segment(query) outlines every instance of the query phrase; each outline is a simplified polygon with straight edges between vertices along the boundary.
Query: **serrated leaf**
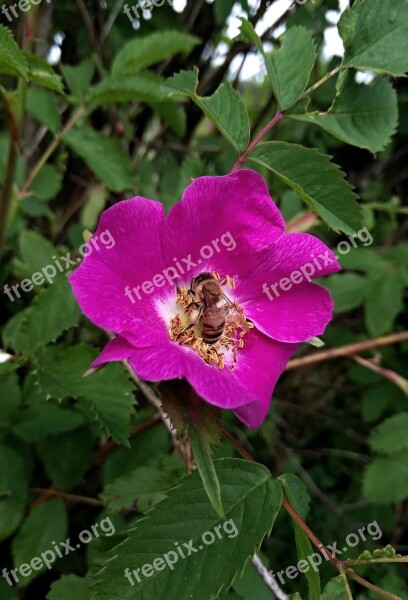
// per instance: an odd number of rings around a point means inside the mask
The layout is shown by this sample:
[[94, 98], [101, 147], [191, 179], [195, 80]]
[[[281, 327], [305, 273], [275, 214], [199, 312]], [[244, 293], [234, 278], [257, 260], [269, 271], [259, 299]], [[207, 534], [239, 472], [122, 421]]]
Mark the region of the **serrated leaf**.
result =
[[392, 4], [381, 0], [358, 0], [344, 11], [338, 24], [339, 33], [344, 42], [345, 52], [343, 62], [345, 66], [397, 76], [403, 76], [408, 70], [408, 0], [392, 0]]
[[116, 57], [113, 64], [112, 70], [114, 74], [135, 72], [161, 61], [180, 52], [189, 52], [200, 42], [199, 38], [180, 31], [159, 31], [144, 37], [138, 37], [124, 45]]
[[376, 504], [383, 504], [392, 503], [404, 500], [408, 495], [408, 448], [402, 451], [387, 457], [376, 457], [364, 472], [363, 483], [364, 494], [368, 500]]
[[89, 346], [77, 345], [61, 351], [56, 356], [40, 358], [41, 369], [38, 375], [41, 389], [50, 396], [59, 399], [70, 397], [85, 399], [96, 419], [108, 434], [120, 443], [127, 444], [129, 430], [134, 401], [133, 394], [134, 386], [127, 376], [121, 364], [109, 364], [89, 377], [81, 380], [82, 376], [96, 357], [98, 352]]
[[[113, 550], [111, 559], [97, 576], [95, 600], [125, 598], [129, 600], [156, 600], [164, 597], [168, 600], [206, 600], [217, 597], [228, 589], [237, 573], [241, 571], [246, 561], [272, 527], [281, 504], [282, 494], [280, 487], [272, 478], [268, 470], [260, 465], [236, 459], [215, 460], [217, 475], [220, 483], [226, 517], [226, 521], [219, 518], [208, 501], [207, 496], [197, 472], [183, 479], [178, 487], [170, 491], [167, 498], [160, 503], [130, 531], [128, 539]], [[135, 572], [146, 564], [177, 548], [176, 543], [183, 549], [183, 544], [191, 542], [198, 551], [183, 559], [174, 551], [177, 560], [171, 569], [164, 566], [161, 571], [152, 569], [151, 577], [143, 577], [132, 587], [124, 576], [124, 569], [131, 567]], [[218, 526], [220, 534], [209, 545], [210, 535]]]
[[117, 139], [109, 138], [89, 127], [82, 127], [80, 128], [75, 128], [65, 133], [62, 137], [63, 142], [72, 150], [83, 159], [88, 166], [95, 174], [102, 181], [113, 190], [119, 192], [133, 187], [133, 180], [130, 159], [124, 152], [120, 143]]
[[45, 439], [38, 442], [36, 449], [45, 467], [45, 469], [52, 483], [62, 490], [67, 491], [74, 487], [81, 479], [88, 467], [94, 440], [89, 427], [83, 427], [70, 432], [49, 436]]
[[[310, 499], [304, 484], [293, 474], [285, 474], [278, 478], [283, 487], [285, 493], [291, 505], [304, 519], [308, 510]], [[313, 554], [314, 550], [309, 539], [305, 533], [293, 519], [292, 523], [294, 527], [298, 561], [306, 561]], [[320, 580], [319, 572], [312, 569], [307, 569], [304, 573], [308, 583], [309, 596], [309, 600], [320, 600], [321, 595]]]
[[372, 432], [370, 436], [370, 445], [373, 450], [379, 452], [383, 452], [387, 454], [391, 454], [408, 447], [408, 412], [400, 412], [390, 417], [377, 426]]
[[49, 64], [43, 59], [36, 55], [28, 53], [24, 53], [24, 55], [28, 65], [28, 79], [33, 83], [59, 93], [62, 94], [64, 93], [62, 78], [58, 75], [55, 72]]
[[56, 340], [65, 330], [75, 326], [79, 321], [81, 314], [77, 304], [72, 295], [68, 280], [64, 277], [59, 277], [47, 288], [42, 290], [34, 300], [31, 306], [21, 313], [22, 317], [19, 321], [17, 330], [14, 334], [13, 345], [16, 351], [28, 356], [33, 354], [42, 346]]
[[46, 598], [48, 600], [91, 600], [92, 593], [89, 587], [90, 580], [86, 578], [82, 578], [75, 575], [63, 575], [60, 579], [54, 582], [51, 586]]
[[203, 98], [193, 95], [193, 99], [196, 103], [202, 109], [204, 113], [214, 124], [228, 141], [239, 151], [245, 150], [248, 145], [250, 132], [249, 127], [249, 119], [245, 105], [238, 92], [233, 89], [231, 83], [222, 83], [211, 97]]
[[194, 67], [194, 69], [187, 71], [183, 70], [176, 74], [166, 80], [166, 85], [169, 90], [169, 94], [171, 95], [175, 93], [178, 93], [190, 95], [195, 94], [198, 86], [198, 81], [199, 71], [197, 67]]
[[314, 149], [307, 148], [294, 144], [283, 142], [269, 142], [260, 145], [251, 152], [249, 159], [269, 169], [290, 187], [295, 190], [312, 210], [318, 213], [323, 220], [334, 230], [353, 234], [361, 228], [361, 213], [360, 208], [355, 199], [356, 195], [352, 192], [350, 184], [344, 179], [344, 175], [338, 166], [330, 161], [330, 157], [319, 153]]
[[[14, 564], [15, 568], [19, 568], [23, 564], [29, 564], [34, 557], [40, 557], [43, 552], [52, 550], [52, 542], [58, 543], [66, 540], [68, 529], [68, 522], [67, 511], [64, 502], [58, 498], [54, 498], [36, 508], [32, 511], [24, 522], [13, 542], [12, 549]], [[34, 579], [41, 573], [47, 570], [47, 567], [43, 564], [41, 568], [36, 570], [31, 569], [31, 573], [27, 573], [27, 576], [20, 576], [19, 586], [25, 586]]]
[[56, 133], [60, 127], [60, 119], [58, 103], [55, 95], [44, 89], [31, 87], [27, 90], [26, 107], [28, 112], [40, 123], [46, 126], [51, 132]]
[[275, 97], [281, 110], [286, 110], [294, 104], [305, 90], [316, 58], [316, 51], [312, 36], [308, 30], [300, 26], [290, 27], [281, 37], [281, 47], [268, 55], [264, 50], [262, 42], [251, 23], [245, 19], [241, 18], [242, 26], [242, 33], [246, 39], [254, 43], [263, 55]]
[[383, 78], [377, 79], [372, 85], [356, 84], [353, 73], [348, 73], [339, 93], [336, 97], [331, 107], [327, 113], [311, 113], [291, 115], [293, 119], [316, 124], [339, 139], [349, 144], [369, 150], [373, 153], [379, 152], [388, 145], [397, 128], [398, 116], [397, 95], [390, 82]]
[[36, 442], [50, 435], [55, 435], [70, 431], [79, 427], [84, 423], [84, 418], [81, 413], [61, 407], [52, 403], [42, 403], [29, 406], [15, 422], [13, 429], [16, 434], [26, 442]]
[[19, 524], [24, 514], [27, 498], [27, 479], [24, 462], [20, 455], [13, 449], [1, 443], [0, 448], [0, 542], [12, 534]]
[[0, 24], [0, 73], [19, 76], [27, 80], [28, 70], [28, 65], [23, 53], [16, 42], [10, 30], [3, 25]]
[[52, 164], [45, 164], [31, 183], [30, 192], [37, 198], [41, 200], [46, 201], [53, 199], [59, 192], [62, 186], [62, 175]]
[[98, 105], [110, 104], [113, 102], [133, 102], [137, 101], [147, 103], [159, 102], [167, 99], [169, 90], [164, 84], [163, 78], [153, 73], [140, 73], [123, 76], [123, 74], [115, 74], [108, 77], [91, 89], [89, 94], [86, 98], [87, 104]]
[[0, 435], [3, 434], [2, 429], [9, 429], [14, 422], [22, 399], [22, 395], [17, 374], [11, 370], [9, 371], [5, 366], [13, 363], [1, 363], [0, 374]]
[[111, 483], [107, 485], [100, 497], [109, 510], [116, 512], [123, 509], [130, 509], [136, 502], [138, 511], [145, 512], [155, 504], [166, 497], [165, 492], [173, 486], [179, 478], [183, 476], [185, 472], [185, 465], [177, 457], [171, 456], [165, 458], [160, 468], [152, 465], [138, 467], [133, 471], [115, 480]]
[[328, 582], [323, 591], [321, 596], [321, 600], [349, 600], [349, 595], [347, 589], [346, 583], [343, 576], [339, 575]]

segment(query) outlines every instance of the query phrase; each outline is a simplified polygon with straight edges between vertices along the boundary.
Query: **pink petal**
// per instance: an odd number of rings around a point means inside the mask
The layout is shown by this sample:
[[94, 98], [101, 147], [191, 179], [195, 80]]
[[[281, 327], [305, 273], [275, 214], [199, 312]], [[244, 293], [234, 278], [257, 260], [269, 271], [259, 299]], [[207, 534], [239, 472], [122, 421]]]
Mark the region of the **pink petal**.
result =
[[100, 354], [93, 362], [90, 367], [96, 367], [109, 362], [116, 361], [120, 361], [124, 360], [128, 358], [132, 355], [134, 351], [134, 347], [125, 339], [121, 337], [116, 337], [109, 341]]
[[[140, 299], [132, 292], [134, 303], [125, 293], [126, 288], [133, 288], [151, 280], [155, 274], [161, 273], [164, 267], [161, 248], [164, 220], [164, 211], [161, 203], [138, 197], [118, 203], [103, 213], [95, 233], [87, 244], [88, 249], [98, 238], [106, 239], [108, 234], [102, 235], [108, 230], [114, 241], [114, 245], [98, 243], [99, 249], [94, 249], [90, 255], [85, 257], [81, 265], [70, 278], [73, 291], [82, 310], [89, 319], [98, 326], [120, 334], [136, 345], [146, 345], [163, 342], [167, 337], [167, 331], [162, 319], [158, 318], [157, 311], [151, 296], [139, 290]], [[167, 293], [170, 286], [166, 281], [164, 286], [152, 290], [155, 298]]]
[[278, 341], [293, 343], [305, 341], [323, 333], [332, 316], [333, 302], [328, 291], [310, 282], [307, 278], [312, 279], [339, 271], [340, 267], [334, 255], [323, 242], [313, 236], [304, 233], [286, 234], [263, 255], [264, 259], [249, 277], [239, 278], [232, 297], [244, 307], [247, 318], [251, 319], [259, 330]]
[[[200, 272], [213, 270], [232, 276], [236, 273], [249, 273], [259, 261], [258, 255], [281, 237], [284, 231], [284, 220], [270, 196], [264, 179], [253, 170], [241, 170], [226, 176], [198, 178], [186, 189], [183, 198], [170, 211], [165, 224], [163, 246], [169, 266], [174, 265], [176, 258], [185, 270], [185, 280], [189, 281]], [[184, 260], [190, 257], [195, 266]]]

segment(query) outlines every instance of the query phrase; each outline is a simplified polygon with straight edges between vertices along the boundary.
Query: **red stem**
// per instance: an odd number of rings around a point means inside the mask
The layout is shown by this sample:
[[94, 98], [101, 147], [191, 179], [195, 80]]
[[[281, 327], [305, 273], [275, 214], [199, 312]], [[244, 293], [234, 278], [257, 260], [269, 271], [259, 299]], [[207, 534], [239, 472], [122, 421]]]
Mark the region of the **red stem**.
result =
[[238, 170], [247, 159], [250, 152], [254, 149], [267, 133], [281, 121], [285, 118], [285, 115], [278, 110], [273, 118], [261, 131], [254, 139], [249, 145], [242, 155], [238, 159], [232, 168], [231, 172]]

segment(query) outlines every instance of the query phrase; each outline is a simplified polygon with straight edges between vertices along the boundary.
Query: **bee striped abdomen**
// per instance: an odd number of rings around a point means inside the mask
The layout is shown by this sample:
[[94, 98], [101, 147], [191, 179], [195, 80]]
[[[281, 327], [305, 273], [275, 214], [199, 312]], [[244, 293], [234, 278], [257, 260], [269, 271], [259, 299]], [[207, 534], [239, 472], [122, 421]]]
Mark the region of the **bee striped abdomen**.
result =
[[219, 315], [219, 311], [213, 311], [209, 309], [204, 312], [202, 321], [201, 334], [204, 342], [210, 345], [215, 344], [222, 336], [224, 330], [225, 324], [225, 317]]

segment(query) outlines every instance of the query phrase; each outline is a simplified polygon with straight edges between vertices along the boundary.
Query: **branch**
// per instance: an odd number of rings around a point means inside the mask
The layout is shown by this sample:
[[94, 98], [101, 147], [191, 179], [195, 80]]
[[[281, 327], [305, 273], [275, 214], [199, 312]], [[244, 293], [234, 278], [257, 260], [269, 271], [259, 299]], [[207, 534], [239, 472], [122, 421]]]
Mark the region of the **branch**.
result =
[[30, 488], [30, 492], [40, 495], [40, 499], [46, 500], [50, 497], [59, 497], [67, 501], [72, 502], [76, 502], [90, 505], [96, 507], [103, 507], [104, 503], [97, 499], [81, 496], [74, 494], [67, 493], [57, 489], [53, 488], [48, 489], [40, 488]]
[[375, 339], [348, 345], [319, 352], [298, 359], [290, 360], [285, 370], [291, 370], [302, 367], [311, 365], [333, 359], [335, 358], [352, 356], [372, 349], [408, 341], [408, 331], [406, 331]]
[[251, 559], [252, 564], [254, 565], [260, 575], [267, 586], [274, 594], [278, 600], [290, 600], [288, 596], [281, 589], [273, 576], [262, 563], [258, 555], [254, 553], [254, 555]]
[[258, 144], [268, 132], [280, 122], [285, 119], [285, 114], [278, 110], [273, 118], [261, 131], [254, 139], [249, 145], [242, 155], [238, 159], [232, 168], [231, 172], [238, 170], [247, 159], [250, 153]]

